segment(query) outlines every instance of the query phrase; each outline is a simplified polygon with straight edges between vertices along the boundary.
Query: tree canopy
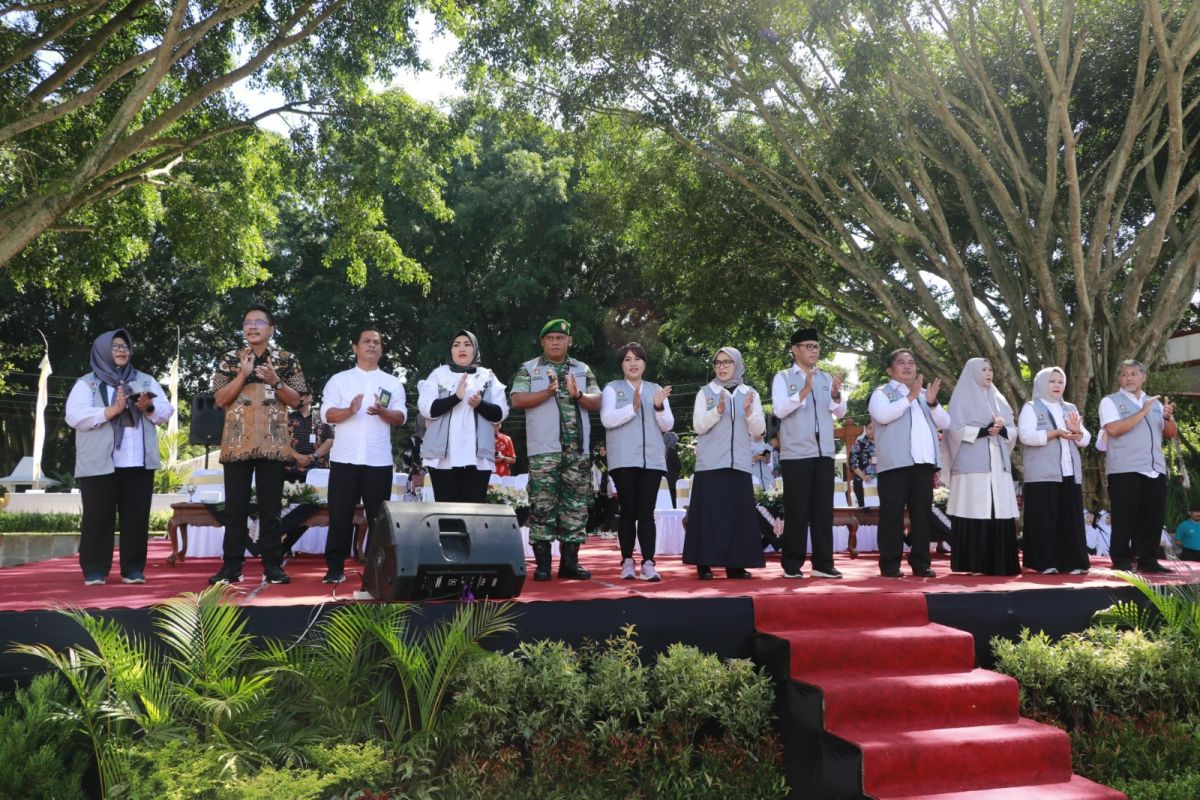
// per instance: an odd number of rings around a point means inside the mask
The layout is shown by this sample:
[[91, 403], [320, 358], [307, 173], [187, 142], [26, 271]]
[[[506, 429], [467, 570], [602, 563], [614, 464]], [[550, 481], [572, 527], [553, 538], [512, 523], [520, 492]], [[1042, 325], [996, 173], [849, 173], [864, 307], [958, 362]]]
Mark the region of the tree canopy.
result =
[[[1094, 377], [1106, 388], [1117, 360], [1132, 357], [1154, 362], [1196, 289], [1200, 244], [1198, 189], [1200, 7], [1191, 2], [980, 0], [868, 0], [791, 2], [524, 0], [489, 5], [466, 43], [470, 55], [515, 95], [541, 99], [570, 122], [604, 114], [659, 133], [711, 174], [666, 190], [673, 200], [703, 184], [718, 195], [697, 204], [644, 204], [640, 209], [650, 240], [661, 241], [668, 218], [690, 230], [755, 228], [734, 238], [735, 247], [679, 261], [682, 283], [692, 266], [709, 272], [731, 258], [750, 280], [728, 292], [727, 309], [775, 303], [771, 287], [752, 281], [765, 271], [794, 290], [786, 305], [813, 303], [886, 348], [910, 345], [931, 372], [953, 381], [966, 357], [990, 357], [1004, 392], [1022, 400], [1030, 393], [1021, 371], [1055, 363], [1067, 368], [1072, 396], [1082, 397]], [[626, 162], [678, 159], [650, 138]], [[702, 281], [693, 280], [695, 307], [719, 310]]]

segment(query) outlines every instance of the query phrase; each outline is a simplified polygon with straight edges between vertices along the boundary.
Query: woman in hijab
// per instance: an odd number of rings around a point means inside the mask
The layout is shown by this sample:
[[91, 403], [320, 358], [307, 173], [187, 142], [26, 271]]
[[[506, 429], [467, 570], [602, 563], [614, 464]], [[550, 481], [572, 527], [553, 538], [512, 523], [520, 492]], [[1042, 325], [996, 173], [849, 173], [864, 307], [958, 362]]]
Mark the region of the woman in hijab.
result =
[[132, 339], [124, 328], [100, 334], [93, 342], [90, 357], [91, 371], [77, 380], [66, 401], [66, 420], [75, 430], [76, 456], [75, 475], [83, 502], [79, 558], [85, 585], [104, 584], [112, 565], [116, 517], [120, 518], [120, 572], [124, 583], [144, 583], [149, 519], [155, 472], [160, 466], [156, 426], [166, 422], [175, 411], [156, 379], [135, 369], [132, 362]]
[[[673, 429], [674, 419], [668, 400], [672, 389], [644, 380], [647, 354], [640, 344], [631, 341], [620, 350], [620, 362], [623, 378], [610, 383], [603, 389], [600, 415], [602, 423], [607, 430], [608, 464], [617, 493], [620, 510], [618, 536], [622, 559], [621, 580], [661, 581], [655, 567], [656, 529], [654, 513], [658, 492], [666, 472], [666, 447], [662, 434]], [[635, 539], [639, 547], [642, 559], [640, 574], [635, 568], [633, 553]]]
[[431, 479], [435, 501], [485, 503], [495, 456], [495, 440], [492, 423], [502, 421], [509, 412], [504, 387], [492, 371], [482, 366], [477, 338], [470, 331], [460, 330], [454, 335], [446, 363], [432, 371], [427, 378], [418, 384], [418, 409], [428, 421], [421, 447], [421, 457]]
[[973, 358], [966, 363], [950, 400], [951, 426], [946, 437], [949, 452], [950, 494], [947, 513], [951, 519], [952, 571], [992, 575], [1014, 575], [1020, 573], [1016, 535], [1017, 503], [1011, 473], [1010, 457], [1016, 431], [1011, 407], [994, 386], [992, 366], [985, 358]]
[[1066, 384], [1066, 374], [1060, 367], [1049, 367], [1038, 372], [1033, 381], [1033, 399], [1022, 408], [1018, 425], [1020, 441], [1024, 447], [1024, 515], [1023, 540], [1024, 566], [1044, 574], [1068, 573], [1082, 574], [1088, 571], [1089, 563], [1082, 500], [1082, 472], [1080, 448], [1088, 445], [1091, 438], [1076, 407], [1062, 399]]
[[693, 423], [697, 436], [696, 461], [682, 562], [695, 565], [700, 580], [712, 580], [712, 566], [724, 566], [728, 578], [751, 578], [748, 567], [762, 567], [764, 563], [751, 475], [752, 440], [765, 434], [765, 421], [758, 393], [743, 383], [745, 368], [740, 352], [731, 346], [718, 350], [713, 362], [716, 378], [698, 392], [694, 406]]

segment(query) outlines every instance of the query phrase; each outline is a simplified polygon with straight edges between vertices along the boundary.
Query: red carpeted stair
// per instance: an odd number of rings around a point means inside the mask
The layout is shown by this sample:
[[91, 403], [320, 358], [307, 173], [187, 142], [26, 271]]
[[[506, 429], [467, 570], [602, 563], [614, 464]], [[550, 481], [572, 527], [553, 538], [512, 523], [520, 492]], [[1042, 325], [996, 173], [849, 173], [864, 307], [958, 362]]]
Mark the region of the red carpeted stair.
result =
[[841, 788], [885, 800], [1120, 800], [1125, 795], [1072, 774], [1069, 739], [1063, 731], [1019, 717], [1017, 683], [1007, 676], [975, 668], [974, 640], [968, 633], [929, 622], [924, 595], [917, 593], [869, 593], [855, 594], [797, 594], [762, 596], [754, 598], [757, 631], [788, 643], [791, 677], [822, 692], [822, 729], [851, 744], [861, 752], [861, 786]]

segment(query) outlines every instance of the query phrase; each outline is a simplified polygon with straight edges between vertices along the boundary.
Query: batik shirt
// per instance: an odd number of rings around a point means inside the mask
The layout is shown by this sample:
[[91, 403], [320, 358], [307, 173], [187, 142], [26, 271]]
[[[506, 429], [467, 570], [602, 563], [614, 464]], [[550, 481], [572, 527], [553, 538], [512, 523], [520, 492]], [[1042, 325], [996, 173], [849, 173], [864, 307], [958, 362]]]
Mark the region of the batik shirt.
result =
[[[291, 437], [288, 424], [288, 409], [278, 398], [273, 388], [264, 382], [252, 371], [234, 401], [225, 411], [225, 420], [220, 459], [222, 463], [259, 459], [287, 462]], [[270, 345], [262, 356], [255, 359], [255, 368], [266, 364], [269, 357], [280, 380], [299, 394], [309, 391], [299, 363], [294, 355]], [[245, 349], [239, 348], [227, 352], [219, 359], [212, 380], [213, 392], [217, 392], [236, 379], [241, 370], [240, 357]]]

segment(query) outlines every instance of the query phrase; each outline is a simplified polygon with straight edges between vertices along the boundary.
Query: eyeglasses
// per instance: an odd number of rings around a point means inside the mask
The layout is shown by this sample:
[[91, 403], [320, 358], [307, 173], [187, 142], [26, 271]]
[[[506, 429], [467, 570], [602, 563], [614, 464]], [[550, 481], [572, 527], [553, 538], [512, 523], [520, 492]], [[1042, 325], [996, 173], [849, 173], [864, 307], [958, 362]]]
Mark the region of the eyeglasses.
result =
[[820, 344], [816, 343], [798, 343], [797, 346], [809, 350], [820, 350], [821, 348]]
[[269, 322], [265, 320], [253, 319], [248, 319], [243, 321], [243, 328], [264, 328], [270, 326]]
[[130, 346], [123, 344], [113, 344], [110, 349], [114, 352], [130, 352]]
[[720, 367], [725, 366], [732, 366], [736, 363], [732, 360], [726, 359], [722, 359], [714, 361], [714, 366]]

